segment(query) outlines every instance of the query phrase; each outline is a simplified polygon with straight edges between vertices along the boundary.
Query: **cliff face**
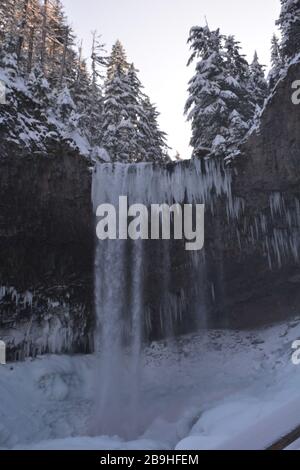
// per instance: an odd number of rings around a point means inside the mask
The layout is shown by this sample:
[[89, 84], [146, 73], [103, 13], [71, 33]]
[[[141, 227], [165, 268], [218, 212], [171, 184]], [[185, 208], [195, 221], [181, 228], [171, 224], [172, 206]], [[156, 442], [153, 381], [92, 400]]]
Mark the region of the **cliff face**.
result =
[[229, 325], [241, 327], [254, 326], [284, 319], [288, 316], [299, 315], [300, 309], [300, 271], [299, 267], [300, 225], [299, 207], [300, 193], [300, 106], [292, 103], [292, 95], [295, 91], [292, 87], [293, 82], [300, 78], [300, 64], [294, 64], [289, 68], [286, 78], [278, 83], [262, 114], [260, 126], [250, 137], [241, 150], [243, 155], [235, 161], [232, 170], [232, 192], [235, 197], [242, 198], [244, 209], [242, 216], [230, 228], [223, 225], [221, 231], [216, 228], [218, 224], [222, 226], [221, 217], [217, 223], [213, 223], [211, 235], [215, 239], [210, 244], [210, 272], [218, 287], [217, 305], [213, 309], [219, 318], [225, 318]]
[[[220, 194], [214, 198], [214, 209], [206, 218], [205, 261], [202, 254], [192, 257], [185, 251], [183, 242], [152, 242], [145, 248], [143, 261], [144, 275], [142, 288], [150, 338], [159, 337], [172, 331], [176, 334], [192, 330], [198, 326], [213, 326], [247, 328], [280, 320], [300, 313], [300, 132], [300, 107], [292, 103], [292, 83], [300, 77], [300, 64], [291, 66], [285, 79], [278, 84], [263, 113], [259, 130], [253, 133], [242, 149], [242, 154], [227, 172], [232, 181], [230, 194]], [[90, 163], [68, 148], [56, 147], [47, 155], [22, 155], [22, 150], [2, 144], [0, 163], [0, 337], [8, 344], [8, 357], [12, 359], [49, 352], [85, 352], [93, 349], [92, 339], [94, 327], [93, 299], [94, 224], [91, 196], [91, 176]], [[193, 197], [191, 186], [198, 192], [198, 203], [202, 203], [200, 183], [205, 185], [211, 178], [203, 176], [201, 182], [194, 170], [198, 166], [191, 162], [183, 162], [163, 169], [150, 165], [144, 181], [154, 181], [155, 195], [172, 181], [174, 193], [182, 203]], [[128, 284], [132, 275], [131, 258], [134, 248], [130, 243], [127, 258]], [[134, 171], [139, 179], [142, 172], [134, 169], [128, 172], [128, 182], [132, 181]], [[138, 186], [145, 192], [146, 186], [141, 179]], [[162, 327], [162, 311], [165, 316], [165, 325]], [[219, 176], [214, 172], [216, 186]], [[228, 206], [232, 214], [228, 217]]]
[[299, 185], [300, 177], [300, 105], [293, 104], [292, 96], [295, 91], [292, 87], [293, 83], [300, 79], [300, 64], [293, 64], [289, 69], [286, 77], [278, 83], [263, 112], [259, 129], [252, 134], [242, 150], [243, 156], [238, 163], [238, 177], [235, 181], [235, 193], [249, 194], [249, 199], [255, 200], [255, 194], [270, 191], [286, 191], [297, 190], [296, 186]]
[[93, 220], [91, 204], [91, 173], [86, 160], [66, 148], [55, 148], [49, 156], [29, 155], [20, 156], [20, 148], [17, 154], [11, 152], [7, 158], [0, 158], [0, 327], [1, 337], [7, 342], [9, 358], [21, 358], [26, 355], [33, 355], [46, 352], [84, 352], [91, 348], [91, 337], [93, 293]]

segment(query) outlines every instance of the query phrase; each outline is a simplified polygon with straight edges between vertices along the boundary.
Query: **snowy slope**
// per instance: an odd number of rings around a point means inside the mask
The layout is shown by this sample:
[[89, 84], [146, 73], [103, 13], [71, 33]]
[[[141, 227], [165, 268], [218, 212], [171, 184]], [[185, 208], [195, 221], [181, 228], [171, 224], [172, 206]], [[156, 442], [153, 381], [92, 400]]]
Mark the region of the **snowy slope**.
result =
[[65, 357], [49, 356], [24, 363], [12, 364], [0, 367], [0, 448], [67, 449], [171, 449], [262, 448], [280, 437], [282, 431], [287, 432], [299, 424], [300, 378], [300, 367], [294, 366], [291, 361], [293, 340], [300, 338], [300, 322], [292, 322], [288, 324], [253, 332], [224, 332], [218, 331], [204, 332], [175, 341], [152, 344], [145, 353], [143, 371], [141, 379], [141, 401], [137, 406], [140, 418], [138, 434], [125, 439], [117, 436], [109, 437], [93, 436], [92, 425], [96, 390], [94, 377], [99, 359], [92, 356]]

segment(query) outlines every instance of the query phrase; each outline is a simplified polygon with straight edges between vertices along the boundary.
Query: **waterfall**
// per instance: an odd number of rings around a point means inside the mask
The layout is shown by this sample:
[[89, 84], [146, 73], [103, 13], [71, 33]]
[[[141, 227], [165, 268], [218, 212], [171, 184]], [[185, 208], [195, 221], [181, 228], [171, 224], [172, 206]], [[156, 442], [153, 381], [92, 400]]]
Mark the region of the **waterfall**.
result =
[[[246, 253], [250, 247], [262, 245], [266, 262], [271, 268], [275, 263], [282, 264], [289, 254], [298, 260], [297, 232], [299, 225], [300, 204], [296, 199], [288, 210], [288, 202], [279, 194], [272, 194], [268, 205], [260, 211], [248, 211], [245, 200], [232, 194], [232, 176], [230, 171], [224, 169], [218, 160], [201, 161], [192, 160], [170, 165], [105, 163], [97, 165], [94, 169], [92, 195], [95, 215], [99, 204], [110, 204], [118, 208], [120, 196], [127, 196], [128, 205], [142, 204], [148, 207], [152, 204], [205, 204], [205, 211], [210, 221], [210, 237], [216, 237], [215, 242], [200, 252], [186, 252], [183, 240], [113, 240], [97, 241], [95, 260], [95, 307], [97, 324], [95, 338], [96, 351], [99, 356], [97, 369], [95, 428], [97, 434], [117, 434], [129, 438], [135, 438], [141, 430], [140, 407], [143, 344], [145, 340], [170, 337], [190, 332], [208, 325], [206, 295], [211, 302], [223, 306], [223, 248], [228, 246]], [[275, 226], [278, 216], [282, 219], [284, 230]], [[206, 266], [207, 250], [210, 258], [209, 271]]]
[[[170, 241], [146, 242], [142, 240], [117, 240], [97, 241], [95, 260], [95, 305], [97, 325], [95, 339], [96, 350], [99, 355], [96, 386], [97, 394], [94, 432], [104, 434], [118, 434], [132, 439], [139, 434], [139, 407], [141, 363], [141, 353], [145, 334], [149, 336], [151, 331], [162, 332], [164, 336], [173, 336], [176, 332], [176, 328], [184, 321], [183, 314], [186, 302], [184, 288], [177, 295], [170, 293], [172, 253], [175, 249]], [[116, 164], [98, 164], [94, 172], [92, 193], [94, 213], [100, 204], [111, 204], [117, 207], [119, 202], [119, 196], [127, 196], [129, 205], [137, 203], [147, 205], [153, 204], [194, 203], [208, 203], [213, 211], [211, 194], [217, 197], [225, 193], [229, 200], [231, 186], [230, 177], [214, 162], [209, 163], [209, 172], [197, 161], [175, 165], [170, 168], [149, 164], [130, 165]], [[145, 298], [145, 294], [149, 295], [151, 275], [153, 279], [153, 290], [158, 289], [152, 296], [162, 299], [152, 311]], [[204, 325], [205, 310], [201, 301], [197, 306], [197, 320], [191, 319], [195, 326]], [[195, 265], [204, 264], [202, 254], [186, 254], [184, 261]], [[230, 204], [230, 211], [234, 210], [234, 204]], [[158, 272], [150, 273], [157, 267]]]

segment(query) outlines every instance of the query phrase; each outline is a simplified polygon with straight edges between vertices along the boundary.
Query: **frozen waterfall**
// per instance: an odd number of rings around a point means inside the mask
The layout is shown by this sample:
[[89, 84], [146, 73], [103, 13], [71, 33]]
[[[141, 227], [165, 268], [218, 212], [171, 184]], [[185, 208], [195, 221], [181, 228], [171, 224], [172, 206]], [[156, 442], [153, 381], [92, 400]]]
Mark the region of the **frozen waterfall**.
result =
[[[139, 433], [140, 397], [141, 352], [145, 340], [170, 337], [208, 326], [207, 309], [207, 294], [213, 304], [218, 296], [214, 279], [223, 289], [221, 250], [219, 265], [210, 266], [211, 279], [207, 273], [206, 248], [200, 252], [185, 252], [182, 240], [116, 240], [96, 241], [95, 270], [96, 351], [99, 356], [96, 388], [97, 392], [95, 420], [95, 432], [103, 434], [117, 434], [132, 439]], [[269, 266], [280, 265], [288, 255], [298, 259], [298, 237], [300, 222], [299, 200], [293, 201], [289, 208], [282, 195], [275, 193], [270, 195], [269, 207], [260, 212], [247, 214], [245, 199], [232, 195], [232, 176], [230, 170], [225, 170], [218, 160], [202, 161], [192, 160], [164, 166], [153, 164], [132, 164], [108, 163], [98, 164], [94, 169], [92, 193], [94, 213], [100, 204], [110, 204], [117, 208], [120, 196], [128, 197], [128, 205], [143, 204], [148, 207], [152, 204], [205, 204], [205, 211], [210, 221], [210, 236], [216, 236], [225, 247], [228, 241], [242, 251], [247, 252], [247, 246], [260, 245]], [[279, 216], [281, 226], [277, 226]]]

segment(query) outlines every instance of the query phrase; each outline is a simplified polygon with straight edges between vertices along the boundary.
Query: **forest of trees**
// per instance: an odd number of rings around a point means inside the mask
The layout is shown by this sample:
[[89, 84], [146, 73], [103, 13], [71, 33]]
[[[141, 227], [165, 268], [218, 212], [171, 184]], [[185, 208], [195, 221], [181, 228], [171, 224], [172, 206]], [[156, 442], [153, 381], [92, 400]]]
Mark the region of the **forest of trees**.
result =
[[122, 45], [118, 40], [113, 48], [111, 55], [107, 55], [100, 36], [96, 32], [92, 33], [92, 49], [90, 53], [90, 68], [83, 56], [82, 44], [76, 45], [75, 35], [68, 23], [60, 0], [0, 0], [0, 68], [5, 72], [0, 77], [7, 85], [9, 107], [4, 111], [0, 128], [11, 129], [7, 139], [17, 140], [20, 135], [26, 145], [38, 149], [43, 143], [53, 139], [66, 139], [85, 154], [95, 157], [103, 155], [102, 148], [106, 150], [112, 161], [134, 162], [151, 161], [169, 162], [166, 135], [159, 129], [158, 120], [159, 113], [144, 92], [135, 67], [128, 62]]
[[[158, 123], [159, 112], [145, 93], [136, 68], [127, 58], [121, 42], [117, 41], [108, 56], [102, 40], [96, 31], [92, 33], [92, 45], [88, 62], [83, 55], [83, 45], [78, 42], [72, 29], [69, 25], [60, 0], [0, 0], [0, 80], [5, 82], [7, 106], [1, 108], [0, 135], [2, 140], [21, 143], [26, 149], [39, 151], [46, 150], [55, 141], [67, 141], [72, 146], [80, 149], [82, 154], [96, 158], [109, 158], [113, 161], [132, 162], [156, 161], [169, 162], [166, 134], [160, 130]], [[218, 30], [211, 30], [208, 25], [192, 27], [188, 41], [191, 49], [189, 64], [196, 63], [194, 75], [190, 81], [188, 91], [189, 95], [185, 108], [187, 119], [191, 122], [192, 132], [191, 144], [194, 157], [218, 156], [229, 161], [239, 154], [239, 145], [257, 123], [266, 98], [271, 94], [278, 81], [284, 74], [289, 64], [300, 52], [300, 0], [280, 0], [282, 5], [277, 25], [281, 33], [281, 39], [274, 35], [271, 46], [271, 60], [272, 68], [267, 79], [256, 52], [250, 65], [242, 54], [239, 43], [234, 36], [226, 36]]]
[[238, 149], [240, 143], [257, 122], [266, 98], [271, 94], [276, 84], [285, 72], [288, 65], [300, 52], [300, 0], [281, 0], [282, 7], [280, 17], [277, 23], [281, 32], [281, 41], [275, 34], [272, 39], [271, 52], [271, 60], [272, 68], [266, 80], [264, 68], [259, 62], [258, 56], [255, 51], [253, 61], [250, 65], [241, 53], [239, 44], [233, 36], [226, 36], [221, 34], [219, 29], [211, 30], [208, 25], [201, 27], [193, 27], [190, 32], [189, 41], [192, 53], [188, 65], [196, 61], [196, 67], [195, 74], [190, 81], [188, 90], [189, 94], [185, 109], [185, 113], [192, 126], [192, 132], [191, 145], [193, 149], [193, 156], [198, 157], [220, 156], [229, 161], [240, 153]]

